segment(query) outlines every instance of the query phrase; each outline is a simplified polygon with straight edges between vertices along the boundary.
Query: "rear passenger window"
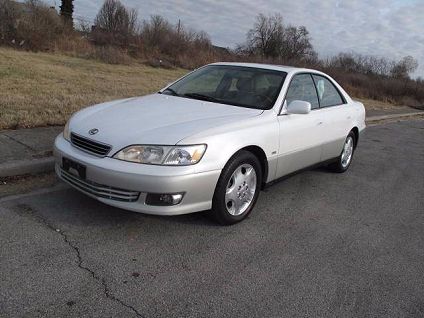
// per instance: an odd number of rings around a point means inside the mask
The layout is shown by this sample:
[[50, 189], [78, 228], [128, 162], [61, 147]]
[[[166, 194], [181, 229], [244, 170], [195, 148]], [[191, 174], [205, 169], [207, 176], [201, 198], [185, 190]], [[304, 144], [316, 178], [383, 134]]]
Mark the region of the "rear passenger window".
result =
[[344, 102], [340, 95], [339, 91], [336, 88], [328, 79], [322, 76], [316, 75], [312, 75], [317, 89], [318, 96], [320, 103], [320, 107], [327, 107], [339, 105], [344, 104]]
[[291, 102], [295, 100], [299, 100], [309, 102], [311, 103], [311, 109], [315, 109], [319, 107], [317, 93], [315, 89], [314, 83], [310, 74], [300, 74], [294, 76], [287, 91], [286, 100], [288, 106]]

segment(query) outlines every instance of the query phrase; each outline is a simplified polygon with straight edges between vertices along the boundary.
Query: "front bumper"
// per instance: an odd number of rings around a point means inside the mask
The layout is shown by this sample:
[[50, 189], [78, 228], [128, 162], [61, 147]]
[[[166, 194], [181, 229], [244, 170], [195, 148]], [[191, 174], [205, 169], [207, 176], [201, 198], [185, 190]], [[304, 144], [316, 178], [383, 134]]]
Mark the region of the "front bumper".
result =
[[[160, 215], [177, 215], [206, 210], [212, 208], [212, 199], [221, 170], [202, 172], [196, 171], [196, 166], [185, 166], [177, 167], [148, 165], [126, 162], [108, 157], [100, 158], [89, 154], [74, 147], [60, 135], [55, 140], [54, 152], [56, 173], [61, 179], [80, 191], [106, 204], [132, 211]], [[184, 192], [184, 197], [179, 204], [171, 206], [158, 206], [145, 204], [147, 193], [179, 193]], [[78, 177], [65, 175], [61, 169], [63, 156], [86, 166], [86, 179], [79, 182]]]

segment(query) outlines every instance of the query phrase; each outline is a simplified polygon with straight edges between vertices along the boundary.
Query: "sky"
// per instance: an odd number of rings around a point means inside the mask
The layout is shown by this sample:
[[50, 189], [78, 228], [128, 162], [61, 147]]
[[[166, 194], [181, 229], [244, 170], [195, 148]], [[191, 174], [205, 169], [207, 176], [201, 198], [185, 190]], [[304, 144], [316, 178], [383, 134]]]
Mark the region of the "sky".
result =
[[[268, 14], [281, 13], [285, 24], [302, 25], [306, 26], [310, 33], [313, 45], [320, 57], [324, 57], [334, 55], [340, 52], [350, 52], [380, 56], [397, 60], [405, 56], [410, 55], [417, 59], [420, 65], [418, 70], [412, 75], [424, 77], [424, 0], [323, 0], [319, 1], [307, 0], [232, 0], [228, 1], [214, 0], [120, 0], [126, 6], [137, 9], [140, 19], [147, 19], [151, 15], [161, 15], [167, 18], [170, 22], [175, 23], [180, 19], [183, 24], [194, 29], [207, 31], [215, 45], [233, 48], [239, 43], [244, 42], [248, 30], [253, 26], [256, 16], [260, 13]], [[93, 21], [104, 0], [74, 0], [75, 17]], [[49, 3], [56, 6], [60, 5], [60, 0], [45, 0]]]

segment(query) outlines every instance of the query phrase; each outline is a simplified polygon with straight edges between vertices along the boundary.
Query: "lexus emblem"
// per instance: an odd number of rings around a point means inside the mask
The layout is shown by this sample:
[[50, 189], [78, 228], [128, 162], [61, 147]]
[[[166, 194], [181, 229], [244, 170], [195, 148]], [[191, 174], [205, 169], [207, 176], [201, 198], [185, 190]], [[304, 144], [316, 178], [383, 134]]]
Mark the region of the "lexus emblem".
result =
[[95, 128], [92, 129], [88, 131], [90, 132], [87, 132], [91, 135], [94, 135], [98, 133], [99, 130]]

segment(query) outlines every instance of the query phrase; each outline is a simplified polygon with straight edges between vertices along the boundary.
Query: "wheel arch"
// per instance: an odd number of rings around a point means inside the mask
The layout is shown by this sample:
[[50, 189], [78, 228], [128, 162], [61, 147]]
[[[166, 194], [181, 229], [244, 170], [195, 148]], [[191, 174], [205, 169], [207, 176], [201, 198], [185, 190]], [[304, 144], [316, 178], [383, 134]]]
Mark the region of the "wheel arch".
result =
[[354, 127], [350, 130], [354, 133], [355, 137], [355, 142], [354, 147], [355, 149], [357, 145], [359, 140], [359, 131], [358, 127], [354, 126], [356, 127]]
[[268, 175], [269, 170], [268, 161], [265, 153], [263, 149], [260, 147], [256, 145], [250, 145], [242, 148], [237, 151], [236, 153], [242, 150], [248, 151], [257, 157], [261, 165], [262, 175], [262, 183], [261, 187], [263, 188], [266, 183], [266, 182]]

